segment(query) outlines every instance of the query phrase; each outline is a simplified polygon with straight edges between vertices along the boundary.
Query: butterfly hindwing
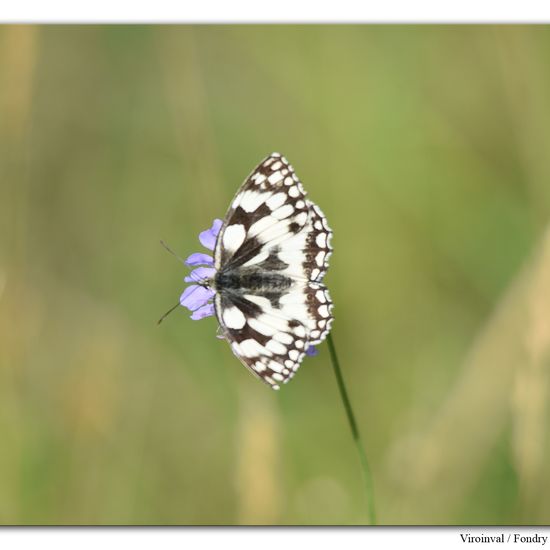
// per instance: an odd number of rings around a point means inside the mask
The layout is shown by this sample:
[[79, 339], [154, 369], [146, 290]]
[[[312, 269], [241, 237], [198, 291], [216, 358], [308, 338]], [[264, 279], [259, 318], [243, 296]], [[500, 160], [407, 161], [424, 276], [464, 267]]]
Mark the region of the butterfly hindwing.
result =
[[303, 251], [305, 257], [304, 262], [304, 266], [307, 278], [312, 281], [321, 281], [323, 278], [328, 268], [328, 261], [332, 253], [332, 248], [330, 243], [332, 236], [332, 232], [328, 225], [326, 218], [319, 207], [310, 201], [307, 201], [310, 211], [310, 215], [308, 227], [304, 232], [306, 235], [306, 244]]
[[228, 293], [218, 293], [215, 303], [217, 314], [224, 335], [230, 344], [233, 352], [250, 371], [275, 389], [279, 389], [279, 384], [288, 382], [294, 375], [304, 357], [306, 351], [310, 345], [320, 343], [329, 332], [332, 321], [332, 303], [327, 289], [322, 284], [313, 282], [305, 283], [297, 281], [290, 291], [274, 296]]
[[[216, 297], [216, 309], [219, 310], [221, 302], [226, 302], [220, 307], [223, 312], [221, 326], [224, 334], [231, 346], [233, 352], [250, 371], [275, 389], [279, 389], [279, 384], [287, 381], [293, 376], [303, 357], [306, 347], [306, 329], [299, 323], [284, 318], [274, 311], [267, 299], [259, 296], [246, 296], [244, 297], [233, 297], [226, 301], [220, 297]], [[238, 323], [232, 323], [242, 312], [247, 322], [240, 328]]]

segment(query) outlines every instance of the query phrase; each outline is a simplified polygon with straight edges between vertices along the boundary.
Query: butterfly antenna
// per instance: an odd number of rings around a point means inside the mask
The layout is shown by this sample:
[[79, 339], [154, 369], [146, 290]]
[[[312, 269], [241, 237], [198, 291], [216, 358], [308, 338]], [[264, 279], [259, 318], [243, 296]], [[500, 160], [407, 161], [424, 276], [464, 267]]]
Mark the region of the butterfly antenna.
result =
[[160, 325], [163, 320], [181, 304], [179, 302], [171, 308], [158, 320], [157, 325]]
[[[171, 308], [158, 320], [157, 325], [161, 325], [160, 324], [167, 316], [181, 305], [181, 303], [179, 302], [176, 304]], [[199, 287], [195, 287], [188, 295], [189, 296], [196, 291]]]
[[185, 265], [186, 265], [184, 260], [178, 255], [162, 240], [160, 240], [160, 244], [170, 253], [175, 257], [181, 262]]

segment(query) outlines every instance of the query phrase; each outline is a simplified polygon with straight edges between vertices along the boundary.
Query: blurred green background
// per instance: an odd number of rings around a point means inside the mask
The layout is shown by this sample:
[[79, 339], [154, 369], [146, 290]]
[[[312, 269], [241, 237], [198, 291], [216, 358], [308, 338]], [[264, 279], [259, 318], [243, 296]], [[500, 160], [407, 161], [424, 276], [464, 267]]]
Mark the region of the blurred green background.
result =
[[550, 212], [550, 27], [540, 26], [2, 26], [0, 40], [0, 524], [360, 524], [366, 521], [361, 474], [325, 345], [318, 357], [306, 359], [294, 381], [276, 394], [251, 376], [216, 336], [216, 320], [192, 322], [182, 307], [157, 328], [156, 319], [178, 299], [187, 270], [159, 246], [163, 238], [183, 256], [199, 250], [198, 233], [223, 214], [240, 183], [265, 155], [278, 150], [290, 159], [311, 197], [324, 210], [333, 229], [335, 250], [326, 280], [336, 305], [333, 334], [373, 471], [379, 520], [384, 524], [549, 524], [550, 500], [548, 380], [550, 363], [550, 239], [546, 233]]

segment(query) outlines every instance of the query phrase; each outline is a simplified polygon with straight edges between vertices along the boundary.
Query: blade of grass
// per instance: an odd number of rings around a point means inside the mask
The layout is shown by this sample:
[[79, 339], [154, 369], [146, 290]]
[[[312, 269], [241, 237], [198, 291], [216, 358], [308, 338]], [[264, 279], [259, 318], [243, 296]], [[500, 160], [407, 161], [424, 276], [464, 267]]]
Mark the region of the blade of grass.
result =
[[330, 353], [332, 363], [343, 404], [345, 409], [352, 434], [359, 458], [363, 475], [367, 502], [367, 512], [369, 523], [376, 526], [376, 517], [372, 476], [355, 417], [353, 410], [345, 385], [332, 336], [330, 333], [327, 337], [327, 341]]

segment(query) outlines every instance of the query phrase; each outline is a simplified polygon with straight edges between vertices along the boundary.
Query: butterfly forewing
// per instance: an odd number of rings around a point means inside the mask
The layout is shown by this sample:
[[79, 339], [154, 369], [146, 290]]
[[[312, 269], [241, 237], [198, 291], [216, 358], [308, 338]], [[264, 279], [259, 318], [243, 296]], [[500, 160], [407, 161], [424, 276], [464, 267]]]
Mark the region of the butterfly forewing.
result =
[[284, 157], [274, 153], [259, 164], [245, 181], [235, 196], [227, 213], [216, 243], [215, 256], [215, 269], [232, 264], [242, 264], [253, 259], [254, 255], [260, 251], [266, 243], [275, 244], [299, 232], [308, 221], [309, 208], [306, 202], [303, 187], [292, 167]]
[[326, 271], [331, 250], [330, 241], [332, 233], [321, 210], [305, 197], [305, 192], [298, 178], [284, 157], [274, 153], [260, 163], [239, 189], [228, 211], [217, 239], [214, 258], [217, 271], [215, 309], [220, 326], [233, 351], [245, 366], [275, 389], [292, 377], [302, 361], [309, 346], [321, 342], [327, 335], [332, 322], [332, 304], [327, 290], [321, 281]]

